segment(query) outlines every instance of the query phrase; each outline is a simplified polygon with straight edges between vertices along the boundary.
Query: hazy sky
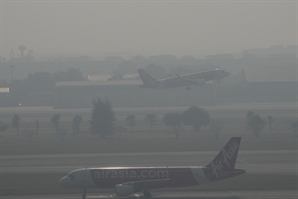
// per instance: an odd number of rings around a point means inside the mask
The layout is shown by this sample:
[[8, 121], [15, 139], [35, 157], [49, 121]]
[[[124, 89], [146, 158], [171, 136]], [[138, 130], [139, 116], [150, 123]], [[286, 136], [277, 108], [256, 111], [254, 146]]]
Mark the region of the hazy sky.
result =
[[189, 1], [61, 1], [9, 1], [1, 0], [1, 56], [8, 58], [11, 49], [18, 53], [18, 46], [23, 44], [29, 49], [33, 49], [35, 54], [71, 53], [82, 54], [100, 57], [109, 53], [127, 53], [127, 55], [148, 55], [171, 54], [179, 56], [190, 55], [197, 57], [219, 53], [233, 53], [250, 48], [266, 48], [272, 45], [297, 45], [297, 1]]

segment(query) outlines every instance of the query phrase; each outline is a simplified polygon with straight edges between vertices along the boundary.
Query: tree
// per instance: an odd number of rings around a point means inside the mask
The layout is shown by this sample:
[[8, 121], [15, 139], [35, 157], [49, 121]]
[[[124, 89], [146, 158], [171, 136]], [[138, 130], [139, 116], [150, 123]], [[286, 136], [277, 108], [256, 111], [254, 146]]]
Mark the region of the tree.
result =
[[145, 65], [144, 69], [148, 74], [157, 79], [161, 79], [167, 77], [167, 73], [165, 71], [161, 66], [155, 64], [151, 64], [146, 66]]
[[11, 69], [12, 69], [11, 82], [12, 84], [13, 82], [13, 69], [15, 66], [14, 65], [10, 65]]
[[266, 124], [264, 120], [261, 118], [259, 114], [255, 114], [254, 112], [250, 111], [248, 112], [247, 112], [246, 116], [247, 120], [247, 124], [246, 128], [250, 131], [252, 131], [253, 135], [257, 137], [255, 138], [258, 138], [260, 133]]
[[210, 116], [208, 112], [204, 109], [193, 105], [191, 107], [184, 111], [182, 115], [184, 124], [192, 126], [196, 132], [199, 132], [201, 126], [205, 126], [209, 124], [210, 120]]
[[77, 115], [73, 118], [72, 125], [73, 132], [73, 136], [75, 139], [75, 135], [78, 134], [79, 134], [80, 128], [79, 128], [81, 123], [83, 122], [82, 117], [78, 115]]
[[23, 130], [22, 134], [27, 137], [28, 137], [29, 140], [27, 141], [32, 142], [32, 138], [35, 134], [36, 136], [36, 132], [32, 130]]
[[298, 120], [296, 120], [292, 122], [291, 123], [290, 125], [295, 134], [296, 137], [298, 137]]
[[21, 119], [17, 114], [14, 114], [12, 121], [12, 125], [15, 129], [16, 127], [17, 133], [18, 136], [19, 134], [19, 127]]
[[60, 114], [56, 114], [51, 118], [51, 122], [54, 124], [55, 128], [57, 134], [58, 133], [59, 127]]
[[28, 78], [24, 80], [24, 84], [27, 85], [28, 88], [30, 93], [47, 92], [52, 92], [53, 90], [53, 88], [56, 82], [53, 81], [52, 75], [48, 72], [45, 72], [39, 71], [32, 74], [30, 73], [28, 74]]
[[7, 130], [8, 126], [7, 124], [2, 124], [4, 123], [0, 122], [0, 132], [3, 131]]
[[22, 45], [17, 48], [21, 51], [21, 57], [25, 56], [24, 55], [24, 51], [26, 50], [26, 46]]
[[269, 130], [271, 130], [271, 126], [273, 121], [274, 121], [274, 119], [272, 115], [268, 115], [267, 117], [269, 125]]
[[127, 125], [130, 126], [130, 127], [132, 133], [132, 127], [136, 125], [136, 118], [134, 114], [132, 114], [126, 117], [126, 119]]
[[79, 70], [81, 69], [77, 68], [71, 68], [73, 67], [69, 68], [66, 71], [66, 81], [82, 81], [84, 80], [83, 76], [83, 72]]
[[84, 80], [83, 75], [79, 68], [71, 68], [73, 67], [69, 68], [65, 71], [60, 71], [52, 74], [52, 78], [54, 82], [65, 81], [82, 81]]
[[105, 138], [106, 136], [111, 135], [114, 133], [114, 123], [116, 119], [115, 118], [115, 114], [111, 105], [111, 102], [108, 100], [101, 100], [99, 97], [97, 100], [93, 101], [93, 105], [94, 107], [92, 111], [92, 114], [90, 124], [90, 129], [92, 134], [96, 135], [100, 135], [101, 138]]
[[152, 126], [156, 124], [158, 116], [155, 114], [147, 114], [145, 117], [146, 124], [147, 122], [150, 126], [150, 131], [152, 134]]
[[38, 136], [39, 130], [39, 120], [37, 118], [36, 123], [36, 133]]
[[57, 134], [60, 138], [61, 142], [64, 142], [64, 137], [68, 132], [68, 130], [66, 129], [59, 129], [57, 133]]
[[222, 124], [217, 120], [212, 120], [209, 125], [210, 126], [210, 130], [214, 135], [216, 139], [218, 138], [218, 134], [222, 129]]
[[124, 129], [124, 127], [119, 125], [115, 125], [114, 128], [114, 133], [117, 134], [118, 134], [118, 138], [121, 138], [122, 132], [126, 132], [127, 131], [125, 127]]
[[163, 117], [162, 121], [164, 122], [166, 126], [170, 126], [173, 127], [174, 131], [176, 135], [176, 139], [179, 139], [179, 131], [178, 127], [181, 126], [182, 120], [182, 115], [179, 113], [166, 113]]

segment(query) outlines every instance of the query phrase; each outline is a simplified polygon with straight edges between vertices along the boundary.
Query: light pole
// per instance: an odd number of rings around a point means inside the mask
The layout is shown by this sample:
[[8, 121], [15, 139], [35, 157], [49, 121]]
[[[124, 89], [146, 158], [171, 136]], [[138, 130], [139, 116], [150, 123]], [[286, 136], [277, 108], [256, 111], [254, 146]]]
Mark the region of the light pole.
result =
[[12, 69], [12, 73], [11, 80], [11, 84], [13, 81], [13, 68], [16, 66], [12, 65], [10, 66]]

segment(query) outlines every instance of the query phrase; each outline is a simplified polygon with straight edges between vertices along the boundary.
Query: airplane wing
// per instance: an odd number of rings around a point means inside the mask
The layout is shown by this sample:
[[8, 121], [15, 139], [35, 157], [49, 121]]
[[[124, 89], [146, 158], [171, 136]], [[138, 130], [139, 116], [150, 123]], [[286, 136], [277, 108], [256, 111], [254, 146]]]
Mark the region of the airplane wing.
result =
[[171, 180], [169, 179], [159, 179], [157, 180], [152, 180], [138, 181], [122, 183], [122, 185], [130, 185], [134, 187], [135, 189], [139, 190], [143, 189], [147, 189], [158, 186], [158, 185], [163, 183], [167, 183]]

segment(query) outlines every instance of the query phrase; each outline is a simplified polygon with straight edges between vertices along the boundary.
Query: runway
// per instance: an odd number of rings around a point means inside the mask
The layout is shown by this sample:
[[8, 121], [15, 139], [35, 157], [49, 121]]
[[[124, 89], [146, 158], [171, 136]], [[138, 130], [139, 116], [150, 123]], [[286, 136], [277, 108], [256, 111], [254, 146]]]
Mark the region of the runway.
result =
[[[152, 191], [153, 199], [167, 199], [171, 198], [180, 199], [186, 198], [184, 199], [282, 199], [286, 198], [289, 199], [297, 199], [298, 195], [298, 191], [279, 191], [256, 190], [252, 191], [205, 191], [201, 192], [197, 191], [186, 191], [188, 192], [180, 191], [170, 191], [166, 192], [162, 191], [155, 191], [157, 192]], [[78, 194], [69, 194], [65, 195], [39, 195], [21, 196], [21, 198], [24, 199], [81, 199], [81, 196]], [[136, 194], [132, 196], [126, 197], [118, 197], [113, 193], [105, 193], [101, 195], [99, 194], [91, 194], [87, 196], [87, 199], [100, 199], [123, 198], [134, 199], [141, 198], [145, 197], [140, 194]], [[1, 196], [1, 199], [19, 199], [20, 196]]]
[[[32, 174], [34, 175], [52, 173], [62, 177], [70, 171], [74, 169], [86, 167], [127, 166], [181, 166], [185, 166], [206, 165], [214, 158], [218, 151], [206, 151], [202, 152], [175, 152], [153, 153], [121, 153], [89, 154], [80, 154], [32, 155], [10, 156], [1, 156], [0, 170], [2, 174]], [[262, 176], [261, 174], [267, 174], [275, 176], [272, 180], [278, 180], [276, 175], [297, 176], [297, 150], [277, 150], [275, 151], [239, 151], [236, 168], [246, 169], [247, 174], [244, 175], [255, 174]], [[297, 199], [298, 196], [297, 189], [284, 190], [275, 190], [273, 187], [268, 190], [257, 190], [258, 186], [253, 187], [255, 188], [250, 189], [230, 191], [233, 187], [226, 189], [229, 191], [183, 191], [172, 189], [151, 190], [154, 199], [182, 198], [193, 199], [261, 199], [266, 198], [275, 199], [280, 198]], [[15, 195], [1, 196], [1, 199], [16, 199], [20, 198], [25, 199], [81, 199], [81, 193], [76, 194], [46, 195]], [[112, 190], [109, 192], [103, 192], [100, 189], [87, 193], [87, 198], [99, 199], [112, 198], [122, 198], [115, 196], [115, 192]], [[129, 198], [144, 198], [142, 193], [127, 197]], [[246, 182], [240, 182], [245, 187]], [[65, 193], [72, 193], [65, 189]], [[52, 183], [56, 184], [56, 179]], [[267, 179], [266, 183], [271, 183]], [[284, 179], [282, 183], [287, 183]]]
[[[0, 168], [1, 173], [67, 173], [72, 170], [86, 167], [90, 168], [95, 167], [122, 166], [136, 167], [161, 166], [202, 166], [206, 165], [214, 158], [218, 151], [206, 151], [202, 152], [175, 152], [153, 153], [126, 153], [84, 154], [67, 154], [45, 155], [33, 155], [11, 156], [1, 156], [0, 159], [1, 163]], [[247, 173], [253, 174], [257, 173], [264, 174], [272, 174], [297, 175], [298, 166], [297, 165], [298, 152], [295, 150], [273, 150], [271, 151], [239, 151], [236, 166], [238, 168], [245, 169]]]

